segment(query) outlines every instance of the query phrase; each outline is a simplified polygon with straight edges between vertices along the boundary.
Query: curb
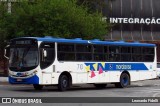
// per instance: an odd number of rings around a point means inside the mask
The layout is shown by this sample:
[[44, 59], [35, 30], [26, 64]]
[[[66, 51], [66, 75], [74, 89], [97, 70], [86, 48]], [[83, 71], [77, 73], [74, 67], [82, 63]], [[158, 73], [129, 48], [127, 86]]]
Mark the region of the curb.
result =
[[8, 77], [0, 77], [0, 82], [8, 82]]

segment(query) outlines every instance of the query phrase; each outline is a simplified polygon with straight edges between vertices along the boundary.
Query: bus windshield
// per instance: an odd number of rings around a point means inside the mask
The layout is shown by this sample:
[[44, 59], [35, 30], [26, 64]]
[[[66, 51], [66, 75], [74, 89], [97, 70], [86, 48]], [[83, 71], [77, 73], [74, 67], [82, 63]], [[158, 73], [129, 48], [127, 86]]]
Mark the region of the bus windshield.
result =
[[16, 46], [18, 47], [14, 46], [16, 47], [11, 47], [10, 51], [10, 55], [9, 68], [13, 71], [24, 71], [31, 70], [31, 69], [36, 67], [38, 64], [38, 48], [34, 46]]

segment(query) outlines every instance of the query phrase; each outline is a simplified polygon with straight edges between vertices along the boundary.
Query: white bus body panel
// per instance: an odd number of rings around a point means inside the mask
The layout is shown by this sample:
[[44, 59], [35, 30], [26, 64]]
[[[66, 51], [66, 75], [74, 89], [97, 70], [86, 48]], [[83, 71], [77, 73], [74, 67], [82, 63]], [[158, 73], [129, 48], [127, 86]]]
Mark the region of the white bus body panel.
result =
[[[144, 66], [146, 66], [148, 70], [103, 70], [100, 74], [98, 70], [95, 70], [94, 73], [88, 68], [86, 66], [84, 62], [60, 62], [56, 61], [54, 62], [55, 68], [55, 70], [53, 70], [53, 65], [52, 65], [47, 68], [43, 70], [42, 71], [42, 77], [39, 77], [43, 79], [42, 82], [42, 84], [58, 84], [58, 80], [61, 73], [65, 72], [65, 71], [70, 73], [72, 77], [72, 82], [73, 84], [90, 83], [110, 83], [119, 82], [120, 80], [120, 76], [123, 71], [128, 71], [130, 75], [131, 81], [135, 81], [148, 79], [152, 79], [157, 77], [156, 74], [156, 69], [154, 63], [144, 63]], [[92, 62], [95, 63], [95, 64], [100, 62]], [[97, 66], [94, 66], [94, 68], [97, 68]], [[117, 64], [119, 63], [115, 63], [113, 64]], [[105, 63], [108, 64], [110, 63]]]

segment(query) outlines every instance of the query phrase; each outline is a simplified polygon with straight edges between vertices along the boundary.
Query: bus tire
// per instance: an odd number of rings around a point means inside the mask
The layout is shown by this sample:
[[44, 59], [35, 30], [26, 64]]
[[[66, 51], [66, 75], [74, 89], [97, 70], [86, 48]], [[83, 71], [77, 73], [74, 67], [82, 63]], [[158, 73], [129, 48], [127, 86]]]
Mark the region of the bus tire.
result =
[[107, 84], [95, 84], [93, 85], [97, 88], [105, 88]]
[[69, 79], [66, 75], [61, 75], [59, 79], [58, 88], [59, 91], [66, 91], [69, 87], [70, 86]]
[[126, 73], [122, 73], [120, 77], [120, 82], [119, 83], [115, 83], [115, 86], [118, 88], [124, 88], [128, 86], [129, 84], [130, 86], [130, 78], [128, 74]]
[[35, 84], [33, 84], [34, 89], [37, 90], [42, 90], [43, 89], [43, 85]]

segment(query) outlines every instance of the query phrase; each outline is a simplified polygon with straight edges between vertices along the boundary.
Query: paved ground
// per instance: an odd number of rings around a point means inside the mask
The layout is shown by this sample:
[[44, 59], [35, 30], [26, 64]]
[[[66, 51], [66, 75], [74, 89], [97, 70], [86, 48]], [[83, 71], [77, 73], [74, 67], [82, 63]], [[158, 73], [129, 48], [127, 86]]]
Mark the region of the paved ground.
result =
[[85, 85], [75, 85], [69, 90], [65, 92], [60, 92], [58, 91], [56, 86], [44, 87], [45, 88], [41, 91], [35, 91], [32, 86], [33, 85], [11, 85], [6, 83], [4, 84], [1, 80], [0, 89], [0, 96], [5, 97], [13, 96], [17, 97], [22, 96], [20, 97], [25, 97], [29, 96], [30, 98], [31, 94], [33, 97], [160, 97], [160, 80], [158, 79], [156, 80], [151, 80], [143, 81], [133, 82], [130, 87], [123, 89], [119, 88], [115, 88], [114, 85], [110, 84], [104, 89], [97, 89], [92, 85], [87, 84]]
[[[1, 78], [0, 81], [0, 97], [160, 97], [160, 79], [153, 80], [149, 80], [143, 81], [133, 82], [131, 86], [125, 89], [115, 88], [114, 85], [110, 84], [104, 89], [97, 89], [92, 85], [75, 85], [69, 90], [65, 92], [60, 92], [58, 91], [56, 86], [45, 87], [42, 91], [35, 91], [32, 86], [33, 85], [11, 85], [6, 82], [7, 80], [7, 78]], [[131, 106], [138, 106], [136, 105], [145, 106], [156, 106], [160, 105], [158, 103], [152, 104], [142, 104], [144, 103], [138, 104], [133, 103], [129, 104], [123, 103], [124, 104], [117, 103], [119, 104], [98, 104], [80, 103], [73, 103], [75, 104], [67, 103], [60, 103], [58, 104], [44, 104], [38, 105], [40, 104], [34, 104], [34, 106], [44, 106], [42, 105], [49, 106], [53, 105], [62, 106], [98, 106], [96, 105], [103, 106], [109, 106], [107, 105], [116, 106], [126, 106], [124, 105]], [[10, 104], [2, 104], [5, 106], [10, 106]], [[31, 104], [23, 104], [28, 106]], [[17, 104], [12, 104], [15, 106], [17, 106]], [[2, 105], [1, 103], [0, 106]]]

